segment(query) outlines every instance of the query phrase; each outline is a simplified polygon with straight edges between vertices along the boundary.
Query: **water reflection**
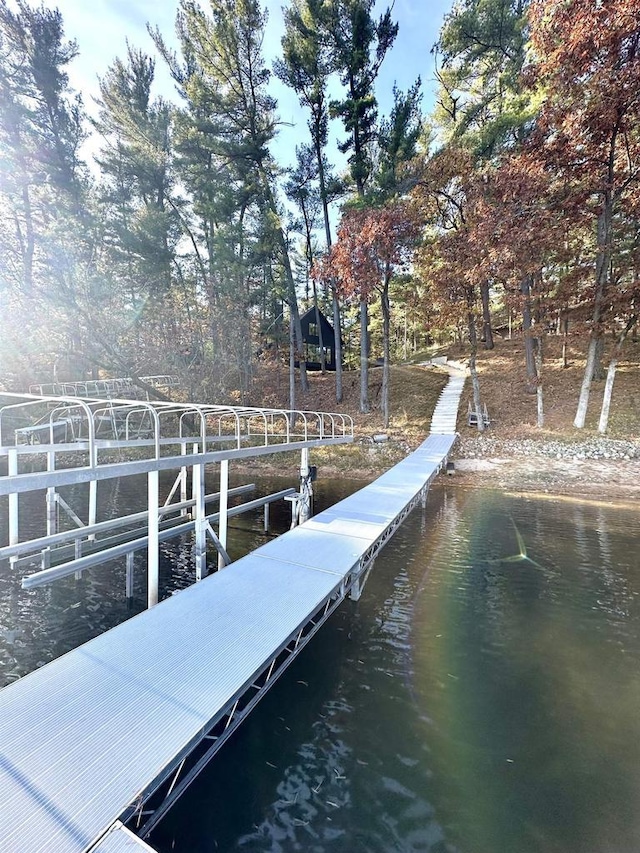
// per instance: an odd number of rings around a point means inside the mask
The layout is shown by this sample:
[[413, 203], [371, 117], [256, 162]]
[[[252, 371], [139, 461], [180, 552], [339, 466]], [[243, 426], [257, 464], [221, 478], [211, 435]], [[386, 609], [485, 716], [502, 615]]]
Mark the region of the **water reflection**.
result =
[[[451, 579], [451, 559], [434, 563], [415, 625], [433, 624], [439, 647], [418, 627], [415, 648], [421, 700], [447, 725], [434, 728], [444, 787], [455, 807], [448, 812], [453, 838], [464, 850], [534, 850], [636, 850], [640, 824], [632, 815], [640, 794], [637, 704], [639, 696], [640, 616], [637, 606], [639, 568], [632, 545], [638, 531], [638, 513], [609, 511], [609, 552], [616, 555], [616, 572], [603, 567], [598, 538], [607, 511], [579, 505], [566, 514], [553, 504], [476, 495], [468, 499], [461, 524], [482, 517], [482, 524], [469, 529], [463, 560], [468, 566], [464, 581]], [[512, 550], [508, 516], [512, 516], [528, 554], [534, 553], [537, 561], [500, 559]]]

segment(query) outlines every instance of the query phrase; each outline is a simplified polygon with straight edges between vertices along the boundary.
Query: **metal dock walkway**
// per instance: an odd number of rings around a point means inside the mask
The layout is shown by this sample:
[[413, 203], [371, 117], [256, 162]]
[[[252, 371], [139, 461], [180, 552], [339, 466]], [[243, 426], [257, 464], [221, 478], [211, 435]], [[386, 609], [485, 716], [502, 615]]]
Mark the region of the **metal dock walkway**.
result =
[[[430, 484], [445, 463], [455, 439], [455, 420], [464, 377], [452, 377], [433, 415], [433, 433], [417, 450], [370, 485], [229, 566], [14, 683], [0, 692], [0, 849], [5, 853], [112, 853], [150, 849], [135, 836], [147, 837], [154, 825], [350, 591], [356, 597], [376, 555], [417, 502], [424, 501]], [[122, 824], [135, 828], [134, 836]]]

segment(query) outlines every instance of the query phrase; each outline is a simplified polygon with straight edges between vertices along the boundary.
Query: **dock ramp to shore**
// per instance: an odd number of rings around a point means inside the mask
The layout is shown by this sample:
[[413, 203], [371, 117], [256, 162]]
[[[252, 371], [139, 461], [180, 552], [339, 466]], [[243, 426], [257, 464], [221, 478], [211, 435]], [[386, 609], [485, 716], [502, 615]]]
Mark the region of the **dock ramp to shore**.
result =
[[0, 694], [0, 849], [5, 853], [113, 853], [151, 850], [144, 842], [159, 820], [347, 595], [358, 596], [375, 557], [415, 505], [425, 501], [429, 486], [445, 464], [455, 440], [456, 416], [465, 376], [452, 374], [433, 415], [433, 433], [410, 455], [366, 487], [234, 563], [6, 687]]

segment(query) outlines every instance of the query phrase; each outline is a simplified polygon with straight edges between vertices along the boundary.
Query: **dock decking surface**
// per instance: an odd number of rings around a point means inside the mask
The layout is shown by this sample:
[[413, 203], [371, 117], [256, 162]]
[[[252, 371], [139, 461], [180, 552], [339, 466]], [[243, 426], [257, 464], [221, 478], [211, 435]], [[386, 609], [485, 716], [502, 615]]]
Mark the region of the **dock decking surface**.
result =
[[131, 832], [119, 822], [116, 822], [96, 846], [92, 847], [90, 853], [156, 853], [153, 849], [143, 841]]
[[[267, 662], [308, 622], [310, 616], [335, 593], [368, 551], [385, 537], [439, 471], [455, 440], [455, 415], [463, 381], [454, 376], [436, 409], [438, 429], [448, 428], [448, 434], [433, 434], [412, 454], [369, 485], [294, 530], [266, 544], [225, 569], [188, 588], [12, 684], [0, 692], [0, 850], [7, 853], [75, 853], [91, 850], [107, 853], [136, 849], [128, 833], [110, 830], [124, 811], [186, 755], [230, 701], [254, 681]], [[458, 394], [450, 394], [452, 381]]]

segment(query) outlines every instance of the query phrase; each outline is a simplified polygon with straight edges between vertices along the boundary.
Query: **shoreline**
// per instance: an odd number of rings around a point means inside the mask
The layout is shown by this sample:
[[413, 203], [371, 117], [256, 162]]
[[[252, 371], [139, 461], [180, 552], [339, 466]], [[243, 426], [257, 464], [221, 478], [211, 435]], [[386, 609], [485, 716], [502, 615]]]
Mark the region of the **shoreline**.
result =
[[[481, 434], [459, 433], [449, 457], [454, 467], [453, 475], [441, 478], [460, 487], [499, 489], [509, 493], [563, 496], [598, 502], [630, 502], [635, 508], [640, 501], [640, 441], [636, 439], [615, 439], [589, 433], [579, 437], [559, 437], [550, 433], [534, 436], [525, 431], [504, 437], [491, 431]], [[319, 478], [371, 481], [408, 455], [420, 441], [398, 432], [390, 435], [388, 441], [377, 444], [361, 438], [349, 446], [312, 454], [311, 462], [318, 466]], [[235, 471], [268, 475], [278, 473], [275, 461], [264, 457], [234, 466]]]
[[640, 501], [640, 444], [632, 440], [617, 440], [599, 436], [588, 436], [579, 441], [568, 442], [549, 438], [542, 439], [520, 438], [499, 439], [491, 435], [461, 437], [452, 456], [459, 482], [476, 486], [485, 485], [511, 492], [562, 495], [598, 501]]
[[[449, 476], [441, 473], [439, 481], [462, 488], [485, 488], [498, 489], [512, 494], [545, 496], [557, 498], [578, 498], [599, 503], [626, 503], [634, 507], [640, 507], [640, 458], [619, 459], [603, 458], [595, 459], [581, 458], [576, 454], [560, 458], [537, 453], [493, 455], [470, 455], [457, 443], [450, 458], [454, 465], [454, 473]], [[356, 465], [352, 468], [318, 460], [319, 479], [346, 479], [370, 482], [394, 464], [393, 460], [380, 458], [378, 465], [371, 459], [366, 466]], [[234, 471], [246, 474], [266, 475], [280, 473], [266, 460], [258, 465], [235, 465]]]
[[531, 455], [525, 458], [519, 457], [502, 458], [496, 457], [473, 458], [465, 457], [453, 458], [455, 472], [451, 479], [461, 486], [498, 488], [506, 492], [521, 495], [547, 496], [557, 498], [580, 498], [588, 502], [626, 504], [636, 507], [640, 506], [640, 460], [619, 461], [610, 460], [554, 459], [544, 456]]

